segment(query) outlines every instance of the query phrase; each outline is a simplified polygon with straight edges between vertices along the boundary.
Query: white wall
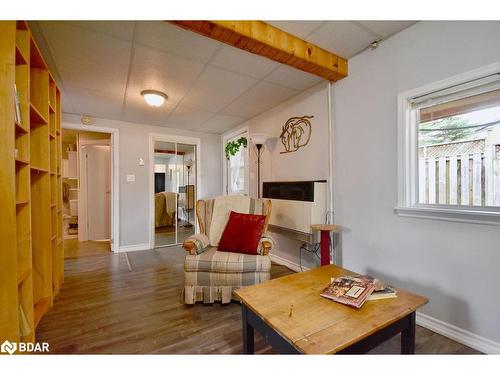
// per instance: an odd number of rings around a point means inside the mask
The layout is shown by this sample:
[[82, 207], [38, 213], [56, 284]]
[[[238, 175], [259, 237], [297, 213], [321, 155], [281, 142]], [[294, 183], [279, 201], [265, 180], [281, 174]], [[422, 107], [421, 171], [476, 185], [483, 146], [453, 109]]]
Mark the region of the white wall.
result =
[[[127, 246], [142, 245], [149, 242], [149, 186], [149, 133], [158, 133], [195, 137], [201, 138], [201, 147], [200, 161], [201, 165], [200, 176], [201, 198], [220, 195], [222, 191], [222, 170], [221, 141], [219, 135], [210, 134], [163, 127], [153, 126], [97, 118], [94, 126], [117, 128], [119, 132], [119, 163], [120, 195], [119, 199], [120, 205], [120, 246]], [[63, 128], [66, 123], [80, 124], [80, 116], [63, 114]], [[126, 182], [126, 174], [135, 174], [135, 183]], [[139, 158], [144, 158], [145, 166], [139, 166]], [[92, 126], [88, 126], [90, 131]]]
[[500, 22], [421, 22], [387, 40], [375, 50], [362, 53], [349, 61], [349, 76], [334, 85], [334, 156], [335, 160], [334, 179], [334, 204], [336, 221], [346, 228], [342, 238], [343, 266], [354, 271], [370, 273], [428, 297], [430, 301], [422, 310], [425, 314], [494, 341], [500, 343], [500, 284], [498, 276], [500, 261], [500, 227], [493, 226], [399, 217], [393, 211], [397, 201], [397, 93], [499, 61], [500, 57]]
[[[239, 125], [225, 134], [231, 133], [242, 127], [248, 127], [251, 138], [252, 133], [266, 133], [271, 139], [267, 141], [262, 156], [261, 181], [327, 180], [329, 175], [328, 160], [329, 141], [328, 136], [328, 99], [327, 95], [328, 85], [324, 83], [320, 83], [274, 108], [263, 113]], [[309, 144], [296, 152], [281, 154], [282, 145], [279, 139], [283, 126], [290, 117], [300, 116], [313, 115], [312, 123], [312, 134]], [[299, 264], [299, 248], [302, 243], [277, 235], [277, 249], [273, 250], [273, 254], [285, 259], [295, 264]], [[253, 144], [249, 143], [250, 151], [250, 180], [249, 191], [251, 196], [257, 196], [257, 173], [256, 154]], [[318, 265], [320, 261], [310, 254], [303, 252], [302, 266], [310, 267]]]

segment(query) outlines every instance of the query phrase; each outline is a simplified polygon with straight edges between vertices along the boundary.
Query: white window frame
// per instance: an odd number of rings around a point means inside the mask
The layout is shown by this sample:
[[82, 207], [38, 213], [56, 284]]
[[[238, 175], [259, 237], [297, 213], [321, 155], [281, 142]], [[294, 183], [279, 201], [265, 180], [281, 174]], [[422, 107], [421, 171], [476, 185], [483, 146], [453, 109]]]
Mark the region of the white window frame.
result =
[[500, 72], [500, 62], [461, 74], [402, 93], [398, 94], [398, 201], [394, 211], [400, 216], [461, 222], [467, 222], [481, 224], [500, 225], [500, 207], [472, 207], [452, 205], [434, 204], [418, 204], [418, 122], [416, 118], [412, 118], [412, 114], [410, 102], [411, 99], [478, 79]]
[[249, 153], [250, 141], [249, 136], [250, 132], [248, 127], [243, 127], [236, 130], [223, 134], [222, 139], [222, 149], [223, 171], [223, 195], [228, 195], [227, 187], [228, 175], [228, 169], [227, 162], [225, 154], [225, 146], [228, 141], [232, 139], [236, 138], [240, 136], [246, 136], [248, 143], [247, 147], [243, 149], [245, 154], [244, 179], [244, 189], [243, 194], [248, 196], [249, 192], [249, 188], [250, 168], [249, 169], [250, 157]]

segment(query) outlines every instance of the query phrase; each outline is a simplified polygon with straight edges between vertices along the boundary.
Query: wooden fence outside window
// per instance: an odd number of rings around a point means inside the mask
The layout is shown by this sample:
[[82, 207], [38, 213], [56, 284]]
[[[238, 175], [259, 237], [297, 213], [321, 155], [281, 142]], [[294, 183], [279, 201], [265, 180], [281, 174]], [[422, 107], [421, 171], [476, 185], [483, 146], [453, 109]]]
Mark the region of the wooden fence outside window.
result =
[[430, 157], [420, 157], [418, 166], [419, 180], [419, 203], [474, 206], [500, 206], [500, 145], [492, 145], [483, 152], [452, 156]]

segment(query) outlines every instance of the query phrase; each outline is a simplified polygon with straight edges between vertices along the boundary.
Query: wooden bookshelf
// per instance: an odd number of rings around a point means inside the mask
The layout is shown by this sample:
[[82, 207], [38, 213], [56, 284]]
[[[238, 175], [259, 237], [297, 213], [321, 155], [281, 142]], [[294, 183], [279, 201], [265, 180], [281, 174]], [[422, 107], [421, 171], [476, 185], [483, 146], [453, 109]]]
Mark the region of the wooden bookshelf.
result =
[[[0, 109], [0, 189], [2, 193], [0, 197], [0, 244], [0, 307], [0, 337], [16, 342], [34, 342], [36, 327], [44, 315], [50, 308], [63, 280], [62, 219], [62, 182], [60, 176], [62, 149], [60, 132], [61, 124], [60, 92], [33, 38], [25, 21], [0, 21]], [[16, 122], [15, 86], [19, 100], [20, 119]]]

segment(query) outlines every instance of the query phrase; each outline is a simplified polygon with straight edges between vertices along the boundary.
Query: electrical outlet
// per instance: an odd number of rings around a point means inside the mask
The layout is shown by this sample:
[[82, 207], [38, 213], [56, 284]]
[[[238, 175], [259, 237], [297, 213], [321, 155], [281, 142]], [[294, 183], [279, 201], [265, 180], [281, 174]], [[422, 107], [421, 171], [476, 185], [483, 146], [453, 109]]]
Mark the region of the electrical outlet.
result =
[[127, 174], [126, 177], [126, 181], [129, 182], [135, 182], [135, 175], [133, 174]]

